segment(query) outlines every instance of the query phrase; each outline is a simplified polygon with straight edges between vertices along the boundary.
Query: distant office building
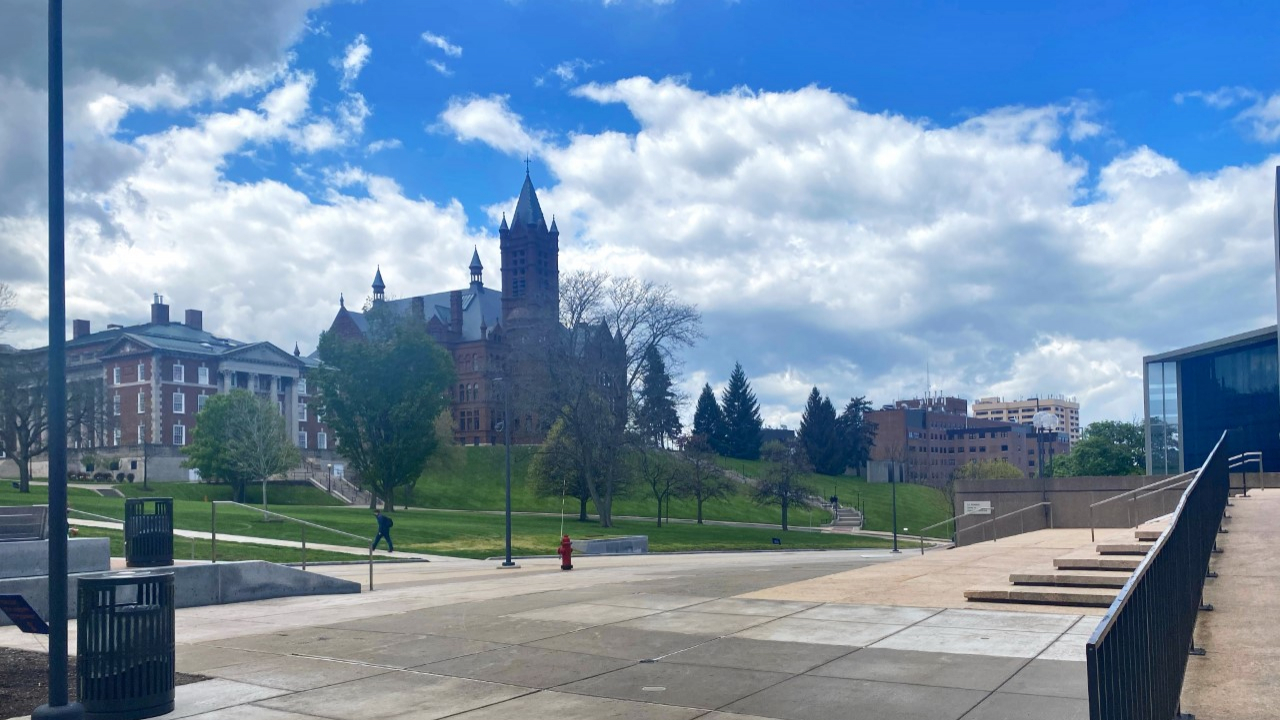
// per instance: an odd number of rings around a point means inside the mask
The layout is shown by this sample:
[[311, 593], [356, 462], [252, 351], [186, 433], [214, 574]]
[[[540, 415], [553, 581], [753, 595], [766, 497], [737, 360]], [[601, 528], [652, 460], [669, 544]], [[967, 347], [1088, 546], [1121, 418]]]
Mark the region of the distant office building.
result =
[[1073, 444], [1081, 439], [1080, 406], [1074, 399], [1059, 395], [1048, 395], [1037, 398], [1010, 400], [998, 397], [988, 397], [977, 400], [973, 405], [973, 413], [976, 418], [1019, 424], [1030, 426], [1035, 413], [1041, 411], [1052, 411], [1062, 420], [1062, 428], [1069, 436]]
[[1031, 427], [1019, 424], [968, 416], [965, 399], [939, 396], [898, 401], [866, 415], [878, 427], [870, 458], [872, 464], [897, 463], [903, 465], [905, 481], [942, 488], [950, 479], [955, 469], [975, 460], [1005, 460], [1028, 476], [1038, 476], [1042, 465], [1047, 467], [1052, 459], [1069, 451], [1068, 433], [1046, 433], [1038, 440]]
[[1276, 325], [1144, 358], [1147, 474], [1174, 474], [1201, 466], [1225, 430], [1232, 430], [1230, 453], [1261, 451], [1265, 470], [1280, 470], [1280, 381]]

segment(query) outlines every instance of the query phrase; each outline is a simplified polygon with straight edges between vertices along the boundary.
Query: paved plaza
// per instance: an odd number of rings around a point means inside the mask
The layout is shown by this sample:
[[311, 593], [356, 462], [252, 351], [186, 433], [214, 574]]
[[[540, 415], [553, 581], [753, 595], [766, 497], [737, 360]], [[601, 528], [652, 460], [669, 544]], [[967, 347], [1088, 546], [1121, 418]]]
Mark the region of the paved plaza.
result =
[[[526, 561], [520, 570], [498, 571], [489, 563], [462, 560], [380, 567], [378, 590], [353, 596], [295, 598], [178, 610], [178, 669], [214, 679], [178, 688], [176, 718], [278, 720], [383, 718], [492, 720], [642, 718], [826, 720], [841, 717], [873, 717], [879, 720], [991, 720], [999, 718], [1087, 718], [1083, 646], [1098, 618], [1075, 613], [877, 605], [743, 598], [739, 596], [885, 564], [920, 563], [919, 555], [891, 556], [884, 551], [584, 558], [574, 572], [562, 573], [551, 560]], [[0, 643], [38, 647], [37, 640], [4, 627]], [[356, 575], [361, 568], [336, 567], [328, 572]]]

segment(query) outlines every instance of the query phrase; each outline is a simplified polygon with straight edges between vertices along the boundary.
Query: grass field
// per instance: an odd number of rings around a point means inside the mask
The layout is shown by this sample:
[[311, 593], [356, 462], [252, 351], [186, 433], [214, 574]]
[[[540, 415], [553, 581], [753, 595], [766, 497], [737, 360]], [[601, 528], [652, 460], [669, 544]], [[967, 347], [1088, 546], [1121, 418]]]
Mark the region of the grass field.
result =
[[[229, 485], [197, 483], [152, 483], [149, 490], [144, 489], [139, 482], [110, 485], [128, 497], [172, 497], [176, 500], [204, 501], [209, 500], [231, 500], [233, 496], [232, 489]], [[269, 509], [277, 505], [299, 505], [342, 506], [342, 502], [313, 486], [307, 485], [284, 485], [276, 483], [268, 483], [267, 496]], [[246, 504], [262, 505], [262, 484], [252, 484], [246, 487]]]
[[[618, 521], [615, 528], [603, 529], [593, 522], [581, 523], [570, 517], [563, 530], [576, 538], [647, 534], [651, 552], [702, 550], [763, 550], [780, 549], [771, 540], [776, 537], [782, 540], [781, 549], [887, 548], [889, 541], [880, 538], [793, 531], [785, 533], [773, 528], [748, 528], [676, 523], [659, 528], [649, 521]], [[396, 511], [393, 535], [398, 550], [476, 558], [497, 556], [503, 552], [504, 520], [500, 514], [430, 510]], [[293, 540], [300, 540], [300, 526], [293, 523], [263, 521], [262, 513], [238, 506], [218, 505], [218, 532]], [[376, 524], [366, 509], [342, 507], [291, 506], [278, 508], [287, 515], [372, 539]], [[561, 530], [559, 518], [517, 515], [513, 517], [513, 552], [520, 555], [553, 553]], [[69, 501], [72, 508], [114, 518], [123, 518], [123, 499], [105, 498], [86, 490], [70, 488]], [[175, 499], [174, 507], [176, 528], [208, 531], [211, 526], [211, 505], [202, 501]], [[48, 501], [45, 487], [33, 487], [31, 493], [20, 494], [6, 486], [0, 486], [0, 505], [42, 504]], [[313, 529], [308, 530], [308, 541], [360, 547], [364, 541]]]
[[[809, 474], [804, 480], [820, 497], [827, 498], [834, 494], [838, 497], [842, 506], [851, 507], [859, 506], [865, 509], [865, 530], [892, 531], [893, 487], [886, 483], [869, 483], [859, 476], [841, 476], [837, 477]], [[902, 483], [897, 486], [897, 508], [899, 528], [908, 527], [912, 531], [945, 520], [953, 515], [944, 494], [936, 489], [916, 484]], [[761, 461], [747, 461], [718, 457], [717, 462], [723, 467], [756, 479], [765, 475], [765, 463]], [[945, 524], [929, 533], [936, 537], [948, 537], [950, 532]]]
[[[218, 561], [261, 560], [278, 563], [301, 563], [303, 558], [300, 548], [284, 548], [267, 545], [221, 542], [218, 546]], [[174, 560], [211, 560], [211, 541], [207, 540], [174, 537]], [[111, 557], [124, 557], [123, 531], [96, 527], [79, 527], [78, 537], [105, 537], [111, 540]], [[362, 556], [310, 549], [306, 553], [306, 562], [347, 561], [362, 561]], [[391, 559], [384, 556], [374, 555], [375, 562]]]

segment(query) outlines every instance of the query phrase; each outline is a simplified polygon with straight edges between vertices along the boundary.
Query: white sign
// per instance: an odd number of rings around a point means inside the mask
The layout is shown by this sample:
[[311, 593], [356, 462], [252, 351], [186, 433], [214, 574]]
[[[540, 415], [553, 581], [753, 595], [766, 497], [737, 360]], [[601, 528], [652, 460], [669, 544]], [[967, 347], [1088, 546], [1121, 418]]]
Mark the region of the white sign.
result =
[[964, 514], [991, 514], [992, 510], [992, 505], [990, 501], [964, 501]]

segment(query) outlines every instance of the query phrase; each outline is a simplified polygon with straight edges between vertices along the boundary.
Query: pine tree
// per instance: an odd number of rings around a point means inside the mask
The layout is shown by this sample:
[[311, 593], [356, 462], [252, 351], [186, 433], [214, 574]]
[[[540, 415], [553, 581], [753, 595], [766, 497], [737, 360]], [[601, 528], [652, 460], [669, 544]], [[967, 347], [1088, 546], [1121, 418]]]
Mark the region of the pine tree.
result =
[[877, 431], [877, 424], [866, 419], [866, 413], [871, 412], [871, 404], [862, 395], [851, 399], [837, 419], [837, 434], [842, 452], [842, 463], [845, 468], [853, 468], [856, 472], [861, 472], [869, 459]]
[[760, 457], [761, 431], [763, 424], [759, 411], [759, 405], [740, 363], [736, 363], [728, 385], [722, 394], [721, 411], [724, 417], [725, 455], [738, 459], [755, 460]]
[[843, 449], [837, 430], [837, 420], [834, 408], [829, 399], [823, 398], [816, 386], [809, 395], [798, 435], [799, 444], [817, 473], [827, 475], [837, 475], [843, 472], [845, 466]]
[[705, 384], [696, 406], [694, 418], [694, 435], [703, 437], [713, 451], [719, 454], [725, 454], [724, 419], [719, 405], [716, 400], [714, 392], [709, 384]]
[[672, 382], [660, 352], [656, 347], [651, 346], [645, 354], [643, 380], [643, 386], [639, 396], [639, 406], [636, 419], [639, 430], [646, 441], [656, 447], [663, 447], [667, 439], [677, 437], [683, 429], [676, 408], [676, 397], [672, 387]]

